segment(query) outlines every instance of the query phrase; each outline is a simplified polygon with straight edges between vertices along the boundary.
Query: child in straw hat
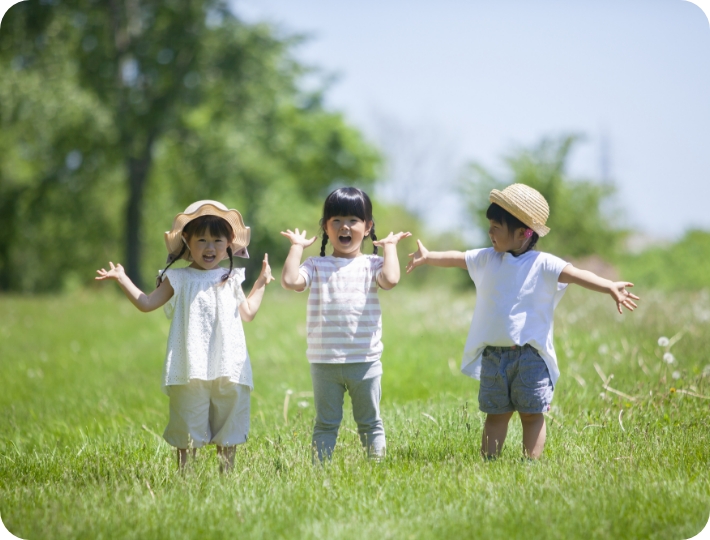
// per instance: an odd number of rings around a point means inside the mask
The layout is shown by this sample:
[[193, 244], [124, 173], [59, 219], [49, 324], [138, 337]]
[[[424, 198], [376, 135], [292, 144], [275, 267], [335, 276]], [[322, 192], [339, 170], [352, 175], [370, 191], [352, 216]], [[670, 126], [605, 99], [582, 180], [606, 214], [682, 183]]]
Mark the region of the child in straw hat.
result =
[[613, 282], [588, 271], [578, 269], [559, 258], [533, 249], [539, 237], [545, 236], [551, 230], [545, 225], [549, 214], [548, 204], [539, 192], [523, 184], [514, 184], [501, 191], [493, 190], [490, 195], [490, 205], [486, 214], [490, 224], [488, 233], [493, 247], [462, 252], [429, 252], [419, 240], [418, 250], [410, 256], [407, 273], [424, 264], [443, 267], [458, 267], [467, 269], [476, 286], [477, 300], [462, 362], [462, 372], [481, 381], [479, 392], [479, 409], [487, 415], [483, 431], [481, 453], [486, 458], [497, 458], [503, 446], [510, 418], [516, 410], [522, 422], [524, 455], [537, 460], [542, 454], [546, 437], [544, 413], [549, 410], [559, 372], [553, 345], [553, 313], [568, 284], [575, 283], [591, 290], [609, 294], [615, 302], [620, 314], [624, 306], [632, 312], [639, 298], [626, 289], [634, 285], [625, 281]]
[[[240, 213], [216, 201], [203, 200], [192, 204], [174, 219], [172, 230], [164, 234], [168, 253], [168, 264], [158, 277], [155, 290], [148, 295], [139, 290], [126, 275], [122, 266], [110, 263], [110, 270], [99, 269], [97, 280], [115, 280], [128, 298], [140, 311], [149, 312], [163, 306], [167, 317], [172, 319], [165, 361], [162, 388], [170, 400], [170, 419], [163, 436], [168, 443], [176, 447], [179, 467], [184, 467], [190, 448], [194, 457], [195, 449], [208, 444], [216, 444], [222, 470], [233, 468], [236, 445], [246, 442], [249, 427], [250, 393], [253, 388], [252, 373], [241, 320], [252, 321], [260, 306], [266, 286], [273, 278], [266, 254], [263, 261], [261, 272], [248, 298], [243, 294], [244, 268], [233, 269], [233, 256], [248, 257], [246, 249], [250, 238], [250, 229], [245, 226]], [[169, 268], [179, 258], [191, 262], [186, 268]], [[229, 258], [229, 270], [219, 267], [220, 262]]]

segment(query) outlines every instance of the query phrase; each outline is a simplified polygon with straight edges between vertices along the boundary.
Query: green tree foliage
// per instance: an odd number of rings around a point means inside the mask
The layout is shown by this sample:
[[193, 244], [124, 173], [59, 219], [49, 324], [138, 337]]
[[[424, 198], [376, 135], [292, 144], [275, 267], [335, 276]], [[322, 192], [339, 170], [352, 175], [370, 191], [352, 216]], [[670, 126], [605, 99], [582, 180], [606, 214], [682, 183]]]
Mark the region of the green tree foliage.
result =
[[671, 246], [654, 247], [635, 255], [624, 255], [619, 258], [618, 264], [625, 278], [633, 282], [637, 285], [643, 285], [644, 289], [687, 290], [710, 289], [710, 232], [698, 230], [692, 230], [687, 232], [683, 238]]
[[571, 135], [553, 139], [544, 139], [533, 148], [523, 148], [506, 157], [504, 161], [509, 173], [506, 178], [500, 178], [478, 163], [471, 163], [462, 181], [462, 188], [472, 214], [483, 231], [487, 231], [489, 224], [484, 214], [489, 205], [489, 194], [492, 189], [502, 189], [513, 183], [523, 183], [538, 190], [548, 201], [550, 208], [550, 216], [547, 224], [552, 231], [538, 242], [539, 248], [561, 256], [578, 257], [594, 254], [607, 258], [615, 256], [626, 233], [618, 227], [617, 215], [607, 207], [615, 189], [612, 184], [570, 178], [566, 171], [567, 163], [571, 149], [579, 141], [579, 137]]
[[[109, 256], [120, 260], [119, 245], [125, 250], [124, 263], [135, 281], [153, 274], [166, 258], [161, 234], [170, 227], [173, 216], [196, 199], [214, 198], [239, 209], [252, 229], [252, 264], [256, 265], [265, 250], [279, 258], [288, 249], [277, 232], [304, 217], [316, 218], [325, 192], [334, 184], [372, 185], [380, 160], [378, 153], [339, 114], [323, 109], [320, 91], [307, 93], [298, 86], [307, 69], [291, 57], [296, 38], [277, 36], [269, 26], [245, 24], [219, 0], [136, 0], [132, 2], [81, 0], [29, 1], [15, 5], [4, 18], [0, 37], [0, 128], [0, 211], [0, 290], [39, 290], [56, 288], [73, 275], [87, 276]], [[45, 278], [50, 267], [53, 279]]]

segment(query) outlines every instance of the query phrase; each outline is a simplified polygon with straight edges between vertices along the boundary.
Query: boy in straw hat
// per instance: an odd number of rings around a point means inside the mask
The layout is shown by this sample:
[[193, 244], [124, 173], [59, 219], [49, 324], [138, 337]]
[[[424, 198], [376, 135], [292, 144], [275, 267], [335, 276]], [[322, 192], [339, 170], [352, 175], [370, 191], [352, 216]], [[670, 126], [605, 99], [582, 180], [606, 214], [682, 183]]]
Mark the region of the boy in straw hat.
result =
[[542, 454], [546, 437], [544, 413], [549, 410], [559, 372], [553, 345], [553, 313], [568, 284], [575, 283], [591, 290], [610, 294], [620, 314], [624, 306], [632, 312], [639, 298], [626, 289], [634, 285], [627, 282], [613, 282], [588, 271], [578, 269], [559, 258], [533, 249], [539, 238], [551, 231], [546, 225], [549, 214], [548, 203], [539, 192], [523, 184], [514, 184], [501, 191], [493, 190], [490, 195], [490, 204], [486, 214], [490, 224], [488, 233], [493, 247], [466, 251], [431, 252], [418, 240], [418, 250], [410, 256], [407, 273], [424, 264], [443, 267], [458, 267], [467, 269], [476, 286], [477, 300], [462, 360], [462, 372], [481, 381], [479, 391], [479, 409], [487, 415], [483, 431], [481, 453], [483, 457], [492, 459], [498, 456], [504, 443], [510, 418], [516, 410], [522, 422], [524, 455], [537, 460]]

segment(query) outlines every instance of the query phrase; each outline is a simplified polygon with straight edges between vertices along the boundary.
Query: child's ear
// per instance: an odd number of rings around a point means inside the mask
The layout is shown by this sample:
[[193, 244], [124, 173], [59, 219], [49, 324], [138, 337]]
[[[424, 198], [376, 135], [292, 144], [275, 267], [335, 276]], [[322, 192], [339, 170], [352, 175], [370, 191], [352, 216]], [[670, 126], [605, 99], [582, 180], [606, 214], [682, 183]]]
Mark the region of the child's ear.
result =
[[365, 237], [368, 237], [374, 225], [374, 221], [372, 220], [366, 222], [366, 226]]

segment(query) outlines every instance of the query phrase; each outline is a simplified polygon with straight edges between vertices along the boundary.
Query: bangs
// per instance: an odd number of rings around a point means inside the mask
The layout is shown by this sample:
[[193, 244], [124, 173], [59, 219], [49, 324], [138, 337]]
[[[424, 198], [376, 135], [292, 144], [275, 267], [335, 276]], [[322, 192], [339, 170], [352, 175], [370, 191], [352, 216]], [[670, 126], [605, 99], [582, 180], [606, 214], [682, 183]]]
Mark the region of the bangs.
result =
[[486, 212], [486, 218], [501, 224], [505, 224], [511, 234], [515, 229], [522, 228], [528, 228], [524, 223], [497, 204], [491, 203]]
[[235, 237], [231, 227], [227, 221], [217, 216], [205, 215], [191, 221], [182, 229], [189, 239], [196, 235], [203, 235], [207, 231], [211, 237], [223, 237], [230, 241]]
[[372, 221], [372, 213], [371, 204], [362, 191], [355, 188], [342, 188], [331, 193], [325, 201], [323, 213], [323, 224], [332, 217], [337, 216], [355, 216], [364, 221]]

